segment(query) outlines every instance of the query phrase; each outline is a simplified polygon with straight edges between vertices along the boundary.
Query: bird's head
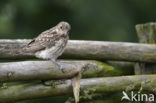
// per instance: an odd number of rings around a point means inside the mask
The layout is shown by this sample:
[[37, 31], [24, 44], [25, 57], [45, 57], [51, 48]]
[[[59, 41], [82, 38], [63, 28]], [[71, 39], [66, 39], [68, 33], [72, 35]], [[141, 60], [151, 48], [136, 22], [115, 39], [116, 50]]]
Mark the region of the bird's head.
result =
[[64, 35], [68, 35], [68, 33], [71, 28], [70, 24], [66, 22], [63, 21], [59, 23], [56, 25], [56, 30], [55, 31], [59, 34]]

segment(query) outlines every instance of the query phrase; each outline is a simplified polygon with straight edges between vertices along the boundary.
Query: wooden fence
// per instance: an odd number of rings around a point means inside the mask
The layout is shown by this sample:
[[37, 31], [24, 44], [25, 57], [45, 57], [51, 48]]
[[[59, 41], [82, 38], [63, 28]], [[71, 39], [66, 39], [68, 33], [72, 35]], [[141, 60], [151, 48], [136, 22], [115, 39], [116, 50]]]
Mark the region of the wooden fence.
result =
[[[156, 81], [154, 73], [156, 73], [155, 65], [156, 61], [156, 44], [155, 46], [156, 38], [156, 23], [148, 23], [146, 24], [141, 24], [136, 26], [136, 28], [140, 43], [113, 42], [93, 41], [70, 40], [68, 43], [64, 53], [60, 58], [61, 62], [58, 63], [64, 68], [64, 73], [60, 71], [58, 66], [53, 61], [37, 60], [33, 54], [13, 54], [12, 51], [20, 48], [30, 41], [25, 39], [24, 40], [18, 39], [14, 40], [0, 39], [0, 60], [2, 60], [0, 64], [0, 82], [4, 83], [8, 82], [25, 81], [29, 81], [27, 83], [9, 86], [8, 88], [0, 88], [0, 102], [13, 102], [42, 97], [55, 96], [69, 94], [67, 95], [72, 95], [71, 82], [70, 78], [74, 77], [80, 71], [82, 75], [82, 78], [80, 82], [81, 88], [81, 95], [80, 100], [89, 95], [91, 99], [100, 95], [106, 95], [112, 93], [122, 93], [122, 91], [135, 90], [139, 90], [151, 92], [155, 94], [156, 92]], [[43, 80], [57, 80], [58, 82], [55, 87], [51, 86], [47, 86], [40, 81]], [[10, 60], [14, 62], [4, 62], [6, 60]], [[92, 92], [88, 95], [86, 91]]]

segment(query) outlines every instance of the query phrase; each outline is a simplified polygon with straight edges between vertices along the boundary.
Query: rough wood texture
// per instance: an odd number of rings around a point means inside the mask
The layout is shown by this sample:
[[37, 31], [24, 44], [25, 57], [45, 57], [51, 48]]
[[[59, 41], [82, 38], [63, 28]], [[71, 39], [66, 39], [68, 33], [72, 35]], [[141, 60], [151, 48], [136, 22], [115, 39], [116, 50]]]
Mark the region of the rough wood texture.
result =
[[[143, 62], [156, 63], [156, 46], [154, 45], [141, 44], [133, 43], [112, 42], [93, 41], [84, 41], [74, 40], [70, 40], [68, 43], [66, 48], [65, 51], [61, 57], [61, 58], [80, 59], [87, 59], [106, 60], [118, 60], [123, 61], [121, 60], [128, 61], [134, 61]], [[31, 40], [0, 40], [0, 58], [3, 59], [9, 59], [14, 58], [12, 59], [23, 58], [34, 58], [34, 55], [32, 54], [23, 54], [17, 55], [11, 52], [15, 49], [19, 49], [20, 48], [30, 41]]]
[[146, 23], [144, 24], [140, 24], [136, 25], [137, 34], [139, 39], [139, 42], [142, 43], [156, 43], [156, 23]]
[[[152, 78], [156, 78], [156, 75], [144, 75], [142, 76], [129, 76], [115, 77], [99, 78], [85, 79], [81, 79], [80, 83], [81, 87], [81, 93], [85, 95], [88, 91], [91, 92], [90, 94], [100, 93], [105, 94], [120, 92], [122, 93], [123, 89], [125, 91], [138, 90], [142, 89], [142, 91], [147, 91], [151, 92], [156, 93], [156, 91], [152, 89], [155, 88], [156, 88], [156, 80]], [[4, 89], [0, 89], [0, 101], [1, 103], [6, 102], [10, 103], [10, 102], [23, 100], [28, 99], [38, 98], [42, 97], [53, 96], [63, 95], [72, 94], [71, 84], [71, 80], [66, 80], [64, 81], [58, 81], [58, 83], [54, 86], [46, 86], [42, 84], [38, 83], [29, 83], [18, 85], [8, 87], [10, 88]], [[54, 83], [53, 81], [52, 83]]]
[[[156, 42], [156, 23], [148, 23], [144, 24], [140, 24], [136, 25], [136, 29], [138, 37], [140, 43], [147, 43], [151, 44], [149, 43], [155, 44]], [[155, 70], [156, 72], [156, 66], [155, 64], [143, 63], [136, 63], [135, 68], [135, 74], [152, 74]]]
[[130, 76], [130, 74], [129, 70], [122, 69], [118, 69], [112, 66], [105, 63], [100, 62], [91, 60], [90, 61], [88, 60], [84, 61], [61, 61], [58, 63], [63, 69], [64, 73], [59, 69], [58, 65], [51, 61], [30, 61], [16, 62], [4, 63], [0, 63], [0, 82], [16, 81], [31, 80], [39, 80], [58, 79], [65, 79], [74, 77], [77, 73], [81, 71], [83, 78], [94, 77], [107, 76], [111, 76], [124, 75], [129, 73]]

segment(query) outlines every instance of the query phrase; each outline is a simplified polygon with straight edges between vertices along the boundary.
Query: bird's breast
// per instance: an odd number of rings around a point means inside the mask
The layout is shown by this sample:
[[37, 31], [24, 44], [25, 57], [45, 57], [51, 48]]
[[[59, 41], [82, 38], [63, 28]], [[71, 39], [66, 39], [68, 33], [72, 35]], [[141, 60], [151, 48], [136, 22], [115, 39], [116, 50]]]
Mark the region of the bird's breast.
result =
[[49, 48], [47, 48], [38, 52], [35, 53], [36, 57], [44, 59], [57, 59], [59, 55], [60, 56], [63, 52], [64, 50], [68, 40], [64, 39], [59, 39], [61, 40], [56, 41], [55, 45]]

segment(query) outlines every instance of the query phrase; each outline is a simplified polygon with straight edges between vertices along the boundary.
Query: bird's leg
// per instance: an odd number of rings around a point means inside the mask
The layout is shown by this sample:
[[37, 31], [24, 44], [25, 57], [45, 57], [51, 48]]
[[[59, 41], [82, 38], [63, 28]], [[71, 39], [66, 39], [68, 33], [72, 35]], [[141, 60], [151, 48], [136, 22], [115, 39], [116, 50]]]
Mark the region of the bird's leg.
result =
[[[58, 80], [51, 80], [45, 81], [47, 80], [42, 80], [43, 84], [47, 86], [51, 86], [55, 87], [59, 82], [60, 84], [61, 79], [60, 81]], [[49, 59], [54, 63], [55, 63], [62, 72], [63, 73], [65, 73], [64, 69], [62, 67], [59, 63], [60, 61], [55, 60], [57, 59]]]
[[52, 59], [54, 58], [50, 59], [52, 62], [56, 63], [56, 59]]
[[65, 72], [63, 68], [60, 64], [60, 61], [55, 59], [51, 59], [52, 62], [56, 63], [56, 64], [62, 72], [62, 73], [66, 73]]
[[[59, 83], [63, 83], [62, 82], [61, 80], [50, 80], [46, 81], [42, 80], [42, 83], [43, 81], [44, 85], [49, 86], [51, 86], [55, 88], [57, 84], [58, 85]], [[64, 72], [64, 71], [62, 67], [58, 62], [56, 59], [51, 59], [51, 61], [57, 65], [62, 72], [63, 74]]]
[[56, 60], [56, 64], [60, 67], [58, 68], [63, 72], [61, 73], [65, 73], [65, 71], [61, 64], [61, 61], [60, 60]]

